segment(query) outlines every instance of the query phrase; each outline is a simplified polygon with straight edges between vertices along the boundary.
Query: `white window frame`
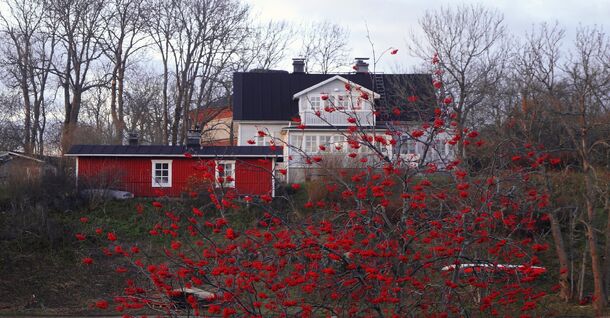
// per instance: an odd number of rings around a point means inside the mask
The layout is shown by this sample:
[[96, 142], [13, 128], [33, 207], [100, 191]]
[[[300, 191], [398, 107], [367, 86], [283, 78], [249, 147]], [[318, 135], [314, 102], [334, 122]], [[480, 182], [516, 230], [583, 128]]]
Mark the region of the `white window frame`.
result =
[[[236, 175], [236, 161], [234, 160], [216, 160], [215, 175], [215, 183], [217, 187], [233, 188], [235, 187]], [[224, 178], [224, 182], [222, 184], [218, 182], [219, 177], [220, 179], [220, 174], [218, 168], [220, 164], [225, 165], [232, 165], [232, 168], [230, 177], [232, 177], [232, 181], [228, 182], [226, 179], [227, 175], [225, 174], [223, 178]], [[226, 173], [226, 169], [225, 169], [223, 173]]]
[[303, 139], [303, 151], [306, 153], [312, 153], [317, 152], [318, 148], [318, 140], [317, 135], [305, 135]]
[[254, 140], [255, 140], [256, 144], [256, 145], [261, 146], [269, 146], [271, 145], [270, 141], [270, 137], [264, 136], [256, 136]]
[[[172, 160], [151, 160], [151, 186], [154, 188], [168, 188], [172, 187]], [[156, 180], [156, 170], [157, 172], [156, 165], [158, 164], [167, 164], [168, 166], [168, 182], [164, 183], [161, 183]], [[160, 169], [163, 170], [165, 169]]]
[[335, 102], [336, 100], [336, 108], [339, 110], [347, 110], [351, 109], [351, 95], [339, 94], [336, 96]]
[[303, 135], [293, 135], [295, 134], [291, 135], [290, 134], [289, 143], [290, 148], [297, 148], [295, 149], [301, 150], [303, 146]]
[[399, 140], [400, 144], [400, 153], [403, 154], [416, 154], [418, 153], [417, 146], [417, 142], [413, 139], [406, 135], [402, 135], [404, 136], [400, 136]]
[[[318, 138], [318, 151], [320, 151], [319, 148], [320, 145], [322, 145], [328, 149], [329, 147], [333, 146], [332, 140], [332, 136], [330, 135], [319, 135]], [[325, 139], [324, 141], [322, 140]]]
[[[346, 150], [348, 146], [347, 141], [347, 137], [343, 135], [334, 135], [332, 138], [332, 151], [335, 152], [339, 152], [343, 153], [348, 151]], [[340, 146], [341, 148], [340, 150], [336, 150], [336, 146]]]
[[314, 111], [321, 110], [325, 101], [323, 101], [320, 95], [313, 95], [308, 97], [308, 107], [306, 107], [306, 109]]

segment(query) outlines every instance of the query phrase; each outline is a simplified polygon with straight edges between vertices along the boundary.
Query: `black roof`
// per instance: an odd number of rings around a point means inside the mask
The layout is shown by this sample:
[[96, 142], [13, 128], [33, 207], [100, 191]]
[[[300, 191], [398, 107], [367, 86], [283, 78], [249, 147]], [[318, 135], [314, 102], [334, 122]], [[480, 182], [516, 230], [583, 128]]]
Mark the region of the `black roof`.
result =
[[212, 146], [192, 147], [180, 146], [158, 145], [139, 145], [135, 146], [129, 145], [73, 145], [65, 155], [68, 156], [106, 156], [111, 157], [116, 156], [127, 157], [183, 157], [185, 153], [189, 153], [196, 157], [279, 157], [283, 155], [282, 147], [277, 147], [273, 150], [270, 146]]
[[[373, 85], [375, 75], [367, 73], [333, 74], [320, 74], [273, 72], [241, 72], [233, 74], [233, 116], [234, 120], [272, 120], [287, 121], [298, 115], [298, 100], [293, 99], [294, 94], [334, 76], [338, 75], [356, 84], [374, 91], [381, 91]], [[376, 108], [381, 112], [377, 120], [399, 120], [403, 121], [429, 119], [433, 113], [435, 97], [431, 74], [378, 74], [383, 80], [385, 89], [383, 94], [386, 101], [383, 106], [378, 102]], [[415, 95], [419, 97], [418, 103], [408, 103], [407, 96]], [[402, 110], [400, 115], [394, 115], [392, 111], [396, 106]]]

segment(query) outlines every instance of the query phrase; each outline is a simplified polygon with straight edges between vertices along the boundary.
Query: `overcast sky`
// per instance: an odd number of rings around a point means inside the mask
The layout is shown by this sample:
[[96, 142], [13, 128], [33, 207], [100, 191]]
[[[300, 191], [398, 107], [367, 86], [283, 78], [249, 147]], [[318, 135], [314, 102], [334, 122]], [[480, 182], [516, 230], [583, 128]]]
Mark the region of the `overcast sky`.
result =
[[[295, 24], [326, 20], [335, 22], [350, 29], [350, 44], [353, 56], [371, 56], [371, 49], [366, 37], [366, 24], [369, 29], [377, 51], [382, 51], [392, 46], [401, 50], [397, 56], [388, 56], [380, 62], [381, 71], [389, 72], [396, 69], [410, 69], [419, 61], [409, 56], [405, 49], [406, 40], [410, 31], [418, 32], [418, 18], [422, 16], [426, 10], [433, 10], [440, 7], [462, 3], [482, 4], [487, 7], [496, 9], [504, 14], [505, 22], [510, 32], [517, 36], [521, 36], [535, 24], [543, 22], [553, 23], [557, 20], [566, 30], [566, 43], [572, 40], [579, 25], [602, 25], [605, 31], [609, 32], [610, 0], [496, 0], [490, 1], [412, 0], [246, 0], [262, 19], [285, 20]], [[290, 66], [290, 60], [281, 66], [287, 70]]]

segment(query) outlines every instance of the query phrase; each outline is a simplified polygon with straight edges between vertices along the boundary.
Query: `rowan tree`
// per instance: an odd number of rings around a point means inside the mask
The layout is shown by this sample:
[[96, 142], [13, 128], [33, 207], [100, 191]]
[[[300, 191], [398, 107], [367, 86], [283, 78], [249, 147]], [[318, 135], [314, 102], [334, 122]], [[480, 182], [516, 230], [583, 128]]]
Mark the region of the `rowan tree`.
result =
[[[324, 172], [324, 178], [310, 185], [290, 184], [274, 199], [270, 195], [244, 196], [227, 187], [221, 166], [199, 160], [186, 153], [199, 172], [194, 176], [191, 195], [206, 202], [191, 206], [177, 207], [159, 198], [151, 204], [158, 218], [148, 234], [164, 243], [160, 258], [145, 257], [138, 246], [130, 246], [120, 241], [121, 234], [99, 228], [94, 235], [103, 242], [103, 253], [124, 262], [114, 270], [127, 277], [125, 290], [112, 300], [117, 311], [151, 306], [165, 315], [176, 316], [182, 314], [260, 317], [271, 316], [428, 316], [527, 315], [537, 309], [546, 292], [537, 287], [537, 279], [546, 272], [538, 256], [550, 247], [538, 234], [539, 229], [546, 226], [545, 212], [549, 204], [549, 194], [537, 185], [536, 174], [544, 167], [552, 164], [544, 151], [536, 148], [516, 153], [510, 148], [494, 148], [496, 160], [488, 166], [475, 169], [440, 149], [439, 144], [456, 145], [456, 138], [463, 138], [464, 147], [482, 148], [487, 144], [475, 130], [456, 131], [451, 124], [452, 114], [442, 97], [432, 119], [417, 126], [394, 126], [382, 131], [373, 131], [352, 119], [345, 135], [344, 151], [340, 155], [347, 163], [342, 167], [327, 170], [324, 165], [333, 152], [331, 148], [321, 147], [317, 153], [300, 151], [306, 165]], [[417, 162], [400, 155], [388, 156], [384, 148], [397, 145], [401, 132], [428, 149]], [[179, 307], [176, 296], [187, 288], [200, 288], [210, 292], [205, 302], [190, 294], [181, 300], [186, 309]], [[302, 192], [326, 189], [325, 195], [299, 202], [294, 200]], [[354, 93], [360, 101], [371, 98], [355, 84], [345, 86], [346, 93]], [[242, 223], [239, 214], [257, 210], [255, 221]], [[299, 147], [278, 139], [269, 147]], [[331, 103], [321, 112], [348, 111]], [[96, 261], [87, 255], [82, 261], [89, 265]], [[108, 302], [101, 301], [95, 306], [106, 309]], [[275, 173], [286, 174], [281, 168]]]

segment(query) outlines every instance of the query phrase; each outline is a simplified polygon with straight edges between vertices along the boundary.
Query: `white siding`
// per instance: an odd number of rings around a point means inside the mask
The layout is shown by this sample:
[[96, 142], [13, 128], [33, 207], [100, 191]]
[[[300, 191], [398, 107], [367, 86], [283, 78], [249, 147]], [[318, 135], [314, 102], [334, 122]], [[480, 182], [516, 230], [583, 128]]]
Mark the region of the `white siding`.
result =
[[[373, 96], [369, 94], [368, 101], [360, 97], [360, 93], [353, 84], [351, 92], [347, 92], [344, 81], [337, 79], [313, 90], [304, 95], [299, 98], [299, 112], [302, 122], [307, 126], [344, 126], [349, 124], [348, 117], [355, 117], [360, 126], [375, 126], [375, 118], [373, 114]], [[333, 108], [334, 111], [330, 112], [325, 111], [326, 106]], [[329, 97], [326, 101], [320, 100], [321, 95]], [[320, 116], [316, 115], [316, 111], [319, 111]]]
[[[249, 146], [248, 140], [253, 140], [259, 143], [260, 139], [256, 137], [259, 137], [258, 131], [263, 131], [269, 134], [274, 138], [281, 138], [283, 141], [283, 137], [281, 133], [283, 127], [288, 126], [288, 122], [284, 123], [280, 123], [268, 124], [238, 123], [238, 145], [242, 145]], [[265, 137], [265, 141], [268, 142], [269, 137]], [[282, 146], [279, 143], [278, 146]]]

